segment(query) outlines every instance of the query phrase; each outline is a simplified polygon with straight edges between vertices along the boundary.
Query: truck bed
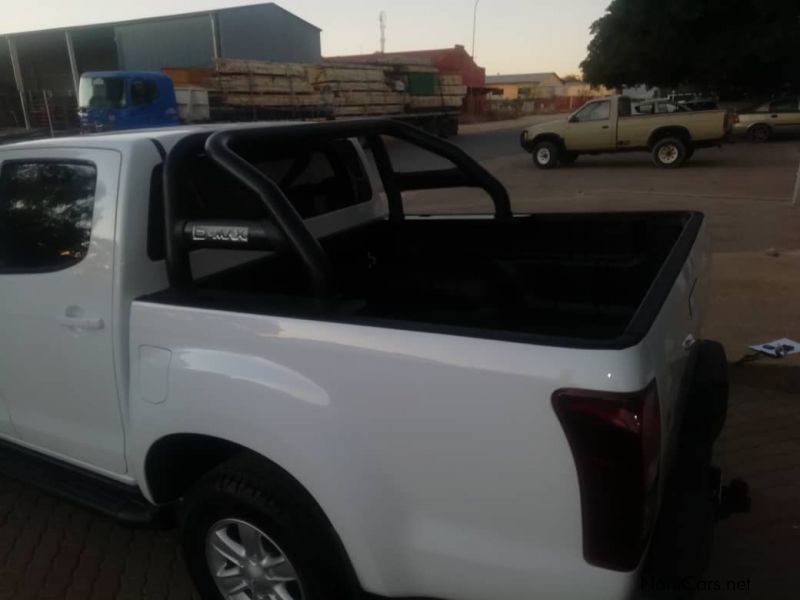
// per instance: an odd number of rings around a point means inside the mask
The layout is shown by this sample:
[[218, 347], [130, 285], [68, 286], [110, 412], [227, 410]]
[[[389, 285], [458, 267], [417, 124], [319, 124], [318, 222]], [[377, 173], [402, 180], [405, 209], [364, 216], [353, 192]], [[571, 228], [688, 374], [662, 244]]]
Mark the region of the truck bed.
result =
[[620, 116], [617, 125], [617, 140], [625, 142], [624, 148], [628, 149], [639, 148], [648, 148], [653, 132], [659, 129], [672, 127], [685, 130], [695, 147], [712, 146], [718, 144], [730, 129], [729, 114], [723, 110], [713, 111], [693, 111], [669, 113], [659, 113], [651, 115]]
[[340, 287], [337, 300], [323, 305], [304, 293], [306, 283], [301, 265], [291, 256], [271, 255], [197, 281], [198, 289], [189, 294], [167, 291], [146, 297], [148, 301], [314, 319], [349, 322], [396, 328], [525, 341], [573, 347], [622, 347], [633, 345], [646, 334], [680, 271], [697, 236], [703, 217], [694, 213], [619, 213], [615, 214], [540, 215], [519, 217], [508, 223], [476, 218], [414, 218], [398, 223], [382, 221], [323, 240]]

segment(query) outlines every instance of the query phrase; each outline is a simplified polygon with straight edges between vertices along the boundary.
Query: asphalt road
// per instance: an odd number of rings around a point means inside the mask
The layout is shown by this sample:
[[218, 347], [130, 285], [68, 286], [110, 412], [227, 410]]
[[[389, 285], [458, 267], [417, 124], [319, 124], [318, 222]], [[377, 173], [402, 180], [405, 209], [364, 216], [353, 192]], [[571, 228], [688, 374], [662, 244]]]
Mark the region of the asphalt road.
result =
[[[452, 137], [447, 140], [465, 151], [477, 160], [483, 162], [524, 153], [519, 144], [519, 138], [521, 131], [521, 126], [517, 126], [487, 131], [471, 132]], [[392, 141], [389, 145], [392, 159], [396, 169], [400, 171], [412, 171], [438, 169], [450, 166], [448, 161], [439, 158], [419, 149], [398, 141]]]

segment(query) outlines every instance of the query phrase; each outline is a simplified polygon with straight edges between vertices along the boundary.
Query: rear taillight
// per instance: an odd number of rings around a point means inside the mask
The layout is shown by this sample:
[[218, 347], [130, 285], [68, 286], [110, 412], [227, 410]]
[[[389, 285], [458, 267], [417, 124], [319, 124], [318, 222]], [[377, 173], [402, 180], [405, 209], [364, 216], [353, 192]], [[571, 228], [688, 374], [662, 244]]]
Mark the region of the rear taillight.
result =
[[581, 496], [584, 557], [589, 563], [600, 567], [624, 571], [634, 570], [639, 564], [654, 524], [657, 507], [660, 470], [661, 440], [660, 410], [656, 386], [655, 382], [638, 393], [615, 393], [580, 390], [560, 390], [553, 395], [553, 405], [567, 437], [576, 463]]
[[733, 119], [733, 123], [736, 124], [740, 124], [741, 120], [739, 114], [735, 113], [734, 112]]

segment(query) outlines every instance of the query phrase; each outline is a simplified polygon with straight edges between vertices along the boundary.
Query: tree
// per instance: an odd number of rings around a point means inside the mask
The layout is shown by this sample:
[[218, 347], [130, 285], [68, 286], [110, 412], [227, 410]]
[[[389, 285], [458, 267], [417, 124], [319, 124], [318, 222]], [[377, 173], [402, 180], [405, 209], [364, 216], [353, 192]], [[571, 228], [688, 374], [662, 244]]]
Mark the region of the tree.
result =
[[581, 65], [586, 80], [592, 84], [613, 87], [624, 85], [645, 84], [670, 88], [685, 86], [728, 93], [768, 93], [790, 88], [800, 88], [800, 70], [797, 65], [800, 54], [800, 4], [795, 0], [671, 0], [667, 2], [655, 2], [651, 0], [612, 0], [605, 14], [590, 27], [593, 37], [589, 45], [587, 58]]

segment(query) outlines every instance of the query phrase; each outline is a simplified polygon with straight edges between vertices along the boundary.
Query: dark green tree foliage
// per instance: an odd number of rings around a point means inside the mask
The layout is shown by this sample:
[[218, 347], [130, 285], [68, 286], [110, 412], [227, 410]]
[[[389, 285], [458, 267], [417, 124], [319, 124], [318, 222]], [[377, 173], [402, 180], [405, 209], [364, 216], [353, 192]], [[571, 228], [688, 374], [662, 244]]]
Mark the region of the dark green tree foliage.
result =
[[788, 89], [800, 89], [800, 0], [613, 0], [604, 16], [592, 25], [593, 38], [588, 49], [588, 56], [581, 66], [589, 83], [616, 87], [626, 84], [644, 84], [675, 88], [685, 86], [730, 94], [743, 93], [772, 93]]

